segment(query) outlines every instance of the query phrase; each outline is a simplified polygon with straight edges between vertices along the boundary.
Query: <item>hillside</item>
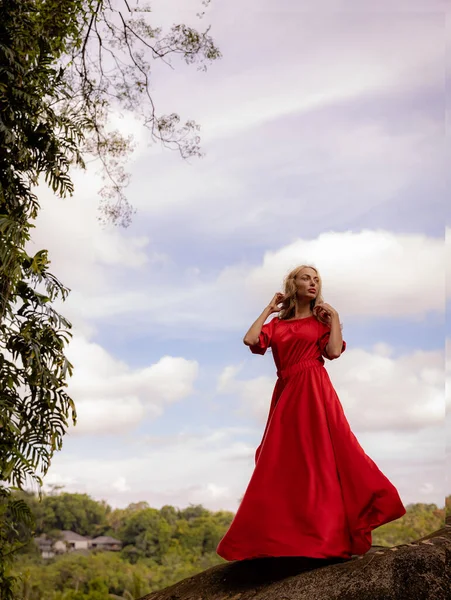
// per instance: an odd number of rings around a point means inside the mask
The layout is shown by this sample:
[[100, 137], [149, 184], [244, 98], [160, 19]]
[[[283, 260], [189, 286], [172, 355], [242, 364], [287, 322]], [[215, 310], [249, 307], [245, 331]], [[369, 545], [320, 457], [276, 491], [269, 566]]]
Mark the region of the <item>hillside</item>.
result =
[[[85, 494], [58, 493], [44, 496], [40, 503], [34, 494], [27, 494], [26, 498], [36, 517], [35, 536], [45, 535], [56, 540], [62, 530], [70, 530], [84, 537], [111, 536], [123, 542], [120, 553], [97, 550], [64, 553], [49, 559], [42, 559], [33, 540], [29, 542], [17, 558], [13, 573], [18, 577], [17, 595], [24, 600], [104, 600], [111, 598], [132, 600], [149, 593], [158, 591], [225, 562], [215, 554], [216, 547], [233, 517], [233, 513], [224, 511], [212, 512], [201, 506], [189, 506], [181, 510], [169, 505], [156, 510], [144, 502], [134, 503], [123, 509], [112, 509], [107, 503], [96, 501]], [[373, 537], [374, 550], [379, 546], [389, 547], [409, 543], [442, 528], [444, 524], [445, 509], [432, 504], [412, 504], [407, 507], [407, 514], [401, 519], [375, 530]]]
[[411, 543], [369, 553], [361, 557], [337, 563], [308, 559], [263, 559], [233, 563], [216, 567], [161, 591], [147, 595], [139, 600], [189, 600], [200, 598], [206, 600], [325, 600], [449, 600], [451, 587], [451, 571], [446, 566], [451, 550], [451, 526], [446, 526], [423, 539]]

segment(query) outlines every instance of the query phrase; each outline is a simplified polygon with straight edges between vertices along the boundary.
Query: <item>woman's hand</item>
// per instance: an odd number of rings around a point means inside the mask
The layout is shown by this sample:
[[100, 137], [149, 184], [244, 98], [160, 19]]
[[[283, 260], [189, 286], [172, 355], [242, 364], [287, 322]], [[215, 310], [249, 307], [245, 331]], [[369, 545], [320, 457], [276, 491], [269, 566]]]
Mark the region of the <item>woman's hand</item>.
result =
[[267, 308], [269, 312], [269, 314], [273, 314], [274, 312], [278, 312], [282, 309], [279, 305], [285, 300], [285, 295], [282, 293], [276, 293], [269, 304]]
[[280, 304], [284, 301], [285, 297], [283, 293], [276, 293], [268, 305], [257, 319], [251, 326], [243, 339], [244, 344], [248, 346], [255, 346], [259, 341], [259, 337], [266, 319], [273, 313], [281, 310]]
[[339, 320], [339, 316], [337, 311], [330, 305], [328, 303], [322, 302], [314, 306], [313, 311], [314, 314], [317, 315], [322, 322], [329, 325], [334, 319]]

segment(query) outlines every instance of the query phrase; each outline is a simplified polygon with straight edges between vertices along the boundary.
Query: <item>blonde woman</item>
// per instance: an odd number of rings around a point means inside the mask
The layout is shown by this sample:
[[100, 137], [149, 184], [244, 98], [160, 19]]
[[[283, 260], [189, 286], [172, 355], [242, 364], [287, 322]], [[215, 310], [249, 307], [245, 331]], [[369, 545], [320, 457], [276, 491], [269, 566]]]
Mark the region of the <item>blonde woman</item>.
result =
[[[303, 265], [290, 272], [285, 281], [284, 293], [277, 293], [246, 334], [243, 341], [254, 354], [263, 354], [271, 347], [278, 375], [261, 444], [256, 451], [254, 471], [233, 522], [217, 548], [218, 554], [228, 561], [273, 556], [301, 556], [317, 558], [348, 558], [366, 553], [372, 545], [371, 531], [383, 524], [401, 517], [406, 512], [396, 489], [362, 448], [352, 432], [324, 365], [324, 359], [337, 359], [346, 348], [337, 311], [323, 300], [321, 278], [316, 268]], [[273, 313], [279, 314], [265, 324]]]

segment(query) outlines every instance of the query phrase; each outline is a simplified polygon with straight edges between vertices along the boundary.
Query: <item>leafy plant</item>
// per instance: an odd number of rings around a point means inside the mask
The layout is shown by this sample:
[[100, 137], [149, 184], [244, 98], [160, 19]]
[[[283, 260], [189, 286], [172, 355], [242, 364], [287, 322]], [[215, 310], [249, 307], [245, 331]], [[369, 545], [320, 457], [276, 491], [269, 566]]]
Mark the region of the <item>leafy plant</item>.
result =
[[31, 535], [32, 518], [26, 507], [11, 500], [10, 485], [22, 488], [32, 480], [40, 486], [55, 452], [61, 449], [64, 435], [71, 422], [76, 423], [75, 405], [65, 389], [73, 369], [64, 352], [70, 339], [71, 323], [55, 309], [55, 303], [65, 300], [69, 291], [49, 270], [50, 261], [45, 248], [32, 255], [27, 250], [40, 205], [35, 190], [38, 183], [46, 183], [58, 197], [68, 197], [74, 192], [71, 168], [85, 168], [86, 158], [100, 160], [106, 182], [101, 208], [103, 219], [118, 225], [128, 226], [133, 210], [124, 193], [128, 180], [124, 165], [132, 142], [109, 127], [110, 115], [121, 108], [139, 113], [152, 138], [188, 157], [200, 154], [198, 126], [190, 120], [181, 125], [177, 113], [158, 116], [150, 91], [151, 64], [156, 60], [170, 62], [172, 56], [201, 67], [220, 56], [207, 30], [202, 33], [184, 25], [176, 25], [166, 33], [149, 23], [150, 8], [125, 0], [121, 3], [110, 0], [2, 0], [0, 7], [0, 479], [0, 501], [3, 520], [0, 537], [0, 590], [4, 599], [10, 598], [11, 580], [7, 572], [7, 563], [22, 535]]

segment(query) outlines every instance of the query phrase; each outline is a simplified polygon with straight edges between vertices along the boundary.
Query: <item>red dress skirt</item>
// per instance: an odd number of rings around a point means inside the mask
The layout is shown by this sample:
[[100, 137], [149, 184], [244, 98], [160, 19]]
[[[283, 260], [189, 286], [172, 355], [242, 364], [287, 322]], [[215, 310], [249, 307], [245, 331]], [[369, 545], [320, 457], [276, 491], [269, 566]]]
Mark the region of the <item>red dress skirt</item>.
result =
[[[254, 471], [234, 519], [217, 548], [217, 553], [226, 560], [239, 560], [262, 557], [299, 556], [319, 558], [349, 558], [354, 554], [361, 555], [369, 550], [372, 542], [371, 531], [385, 523], [401, 518], [406, 511], [394, 486], [365, 453], [350, 428], [341, 404], [324, 366], [324, 357], [329, 358], [325, 350], [331, 329], [313, 317], [284, 321], [276, 317], [263, 326], [258, 344], [249, 348], [253, 353], [262, 354], [271, 346], [278, 376], [262, 441], [256, 452]], [[345, 341], [341, 352], [347, 348]]]

